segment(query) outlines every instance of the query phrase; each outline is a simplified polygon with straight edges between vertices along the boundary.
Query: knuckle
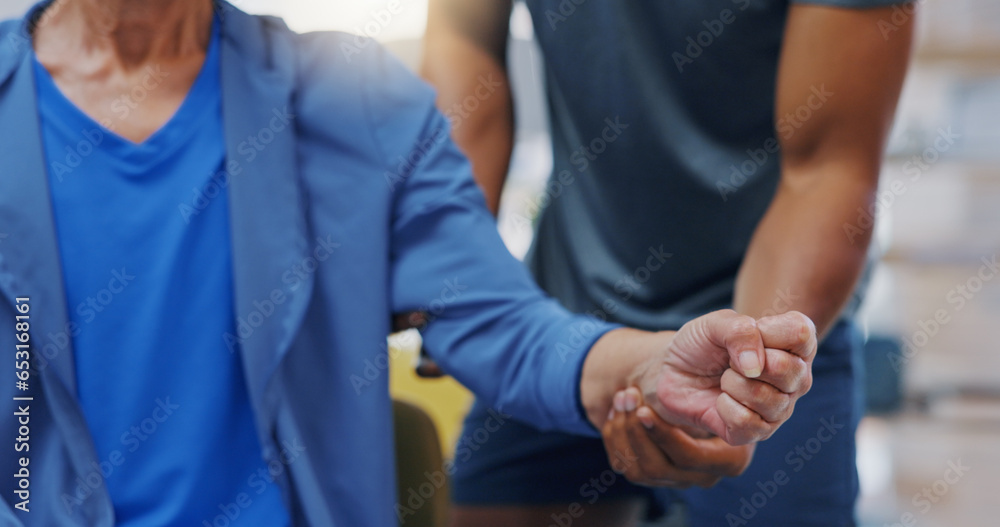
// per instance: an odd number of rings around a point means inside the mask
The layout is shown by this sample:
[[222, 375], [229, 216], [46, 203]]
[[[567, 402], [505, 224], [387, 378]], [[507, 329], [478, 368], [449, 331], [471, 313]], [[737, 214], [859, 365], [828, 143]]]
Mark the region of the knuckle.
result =
[[730, 437], [728, 442], [732, 445], [736, 446], [740, 446], [748, 444], [753, 442], [754, 438], [748, 433], [743, 429], [738, 429], [730, 432]]
[[736, 434], [743, 434], [753, 425], [749, 411], [742, 411], [736, 413], [732, 418], [730, 423], [733, 430]]
[[779, 426], [768, 426], [762, 428], [758, 433], [758, 437], [757, 441], [765, 441], [771, 438], [771, 437], [776, 431]]
[[760, 422], [755, 428], [754, 436], [756, 439], [756, 441], [763, 441], [770, 438], [777, 429], [778, 425], [773, 425], [769, 423], [764, 422]]
[[800, 331], [799, 335], [802, 342], [808, 341], [816, 332], [816, 328], [814, 322], [806, 315], [798, 311], [793, 311], [788, 313], [799, 327]]
[[603, 439], [606, 444], [611, 442], [610, 441], [613, 437], [613, 431], [614, 429], [612, 420], [606, 420], [604, 424], [601, 429], [601, 434]]
[[792, 408], [791, 397], [785, 394], [782, 394], [775, 398], [774, 408], [772, 414], [773, 420], [781, 422], [785, 421], [790, 417]]
[[730, 335], [734, 338], [743, 338], [755, 336], [758, 330], [754, 319], [748, 316], [742, 315], [737, 315], [729, 323], [729, 329]]
[[752, 381], [749, 386], [750, 394], [751, 399], [756, 402], [767, 404], [771, 403], [771, 399], [773, 399], [774, 389], [768, 383], [757, 381]]
[[810, 391], [812, 387], [813, 383], [812, 377], [813, 376], [809, 375], [804, 382], [801, 392], [801, 395], [804, 395]]
[[745, 380], [741, 375], [731, 368], [728, 368], [722, 372], [719, 382], [720, 387], [723, 391], [730, 392], [738, 389]]

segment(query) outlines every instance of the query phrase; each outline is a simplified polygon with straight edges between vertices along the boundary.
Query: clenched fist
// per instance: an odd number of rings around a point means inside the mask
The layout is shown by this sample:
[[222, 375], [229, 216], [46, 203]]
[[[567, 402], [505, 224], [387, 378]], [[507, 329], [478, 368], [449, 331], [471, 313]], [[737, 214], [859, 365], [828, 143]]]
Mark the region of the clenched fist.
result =
[[581, 394], [589, 418], [600, 430], [608, 416], [614, 394], [630, 386], [638, 387], [645, 401], [665, 421], [690, 432], [699, 431], [719, 437], [731, 445], [743, 445], [769, 438], [791, 415], [796, 401], [810, 389], [812, 382], [811, 365], [817, 349], [816, 329], [810, 319], [801, 313], [792, 312], [756, 320], [728, 309], [704, 315], [686, 324], [677, 332], [651, 333], [627, 329], [611, 331], [598, 341], [584, 365]]

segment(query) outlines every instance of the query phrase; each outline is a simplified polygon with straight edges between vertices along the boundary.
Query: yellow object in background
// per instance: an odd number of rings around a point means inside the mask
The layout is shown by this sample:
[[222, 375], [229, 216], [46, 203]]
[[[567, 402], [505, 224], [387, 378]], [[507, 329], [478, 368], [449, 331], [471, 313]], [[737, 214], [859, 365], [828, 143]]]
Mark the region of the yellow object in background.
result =
[[442, 454], [447, 459], [451, 459], [455, 443], [460, 436], [462, 421], [471, 404], [473, 397], [471, 393], [451, 377], [428, 379], [418, 377], [414, 371], [421, 344], [419, 333], [415, 330], [408, 330], [389, 337], [390, 374], [390, 390], [392, 397], [418, 406], [429, 414], [436, 427], [441, 440]]

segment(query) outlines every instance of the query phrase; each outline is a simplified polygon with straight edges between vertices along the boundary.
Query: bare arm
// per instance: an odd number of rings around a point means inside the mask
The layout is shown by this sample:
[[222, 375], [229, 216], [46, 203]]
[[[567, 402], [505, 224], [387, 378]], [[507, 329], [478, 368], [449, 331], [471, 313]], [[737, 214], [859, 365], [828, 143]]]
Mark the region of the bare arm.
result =
[[779, 69], [776, 99], [777, 136], [782, 148], [782, 176], [776, 195], [753, 237], [737, 280], [734, 307], [739, 312], [755, 317], [792, 310], [802, 311], [814, 321], [820, 334], [829, 329], [846, 303], [865, 264], [871, 230], [857, 225], [858, 208], [868, 209], [875, 199], [882, 153], [908, 63], [912, 34], [912, 19], [884, 38], [878, 20], [891, 20], [891, 8], [856, 10], [796, 4], [790, 8]]
[[421, 75], [438, 89], [437, 106], [452, 122], [453, 139], [472, 163], [475, 179], [484, 192], [490, 211], [497, 215], [501, 192], [509, 165], [513, 141], [513, 113], [511, 92], [506, 70], [506, 49], [512, 0], [431, 0]]

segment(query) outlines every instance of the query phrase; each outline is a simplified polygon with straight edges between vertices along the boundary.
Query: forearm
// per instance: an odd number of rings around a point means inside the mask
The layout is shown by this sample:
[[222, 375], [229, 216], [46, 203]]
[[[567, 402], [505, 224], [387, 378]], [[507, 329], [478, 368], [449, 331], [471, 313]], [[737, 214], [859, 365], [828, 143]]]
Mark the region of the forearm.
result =
[[585, 360], [582, 371], [580, 392], [581, 400], [589, 421], [599, 430], [603, 426], [611, 407], [614, 394], [619, 391], [638, 384], [638, 377], [644, 372], [656, 366], [675, 335], [673, 331], [650, 332], [627, 328], [621, 328], [610, 331], [596, 341]]
[[857, 174], [863, 171], [870, 172], [878, 168], [838, 165], [800, 170], [801, 174], [786, 174], [769, 209], [760, 223], [752, 239], [737, 279], [733, 308], [740, 313], [758, 317], [794, 310], [804, 313], [813, 320], [821, 336], [831, 327], [850, 296], [865, 265], [871, 230], [864, 228], [849, 231], [844, 227], [856, 224], [859, 208], [867, 210], [874, 196], [876, 178], [874, 174]]
[[857, 224], [858, 209], [868, 210], [876, 192], [882, 153], [906, 69], [912, 33], [912, 16], [891, 39], [886, 39], [878, 29], [880, 22], [893, 14], [893, 8], [845, 9], [798, 3], [789, 8], [776, 91], [775, 122], [807, 106], [815, 111], [794, 130], [781, 132], [782, 178], [778, 191], [752, 239], [737, 279], [733, 308], [754, 317], [797, 309], [813, 319], [820, 336], [831, 327], [851, 294], [865, 264], [871, 229]]

